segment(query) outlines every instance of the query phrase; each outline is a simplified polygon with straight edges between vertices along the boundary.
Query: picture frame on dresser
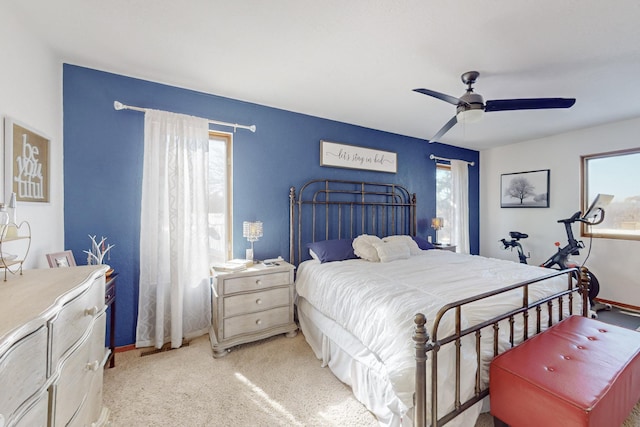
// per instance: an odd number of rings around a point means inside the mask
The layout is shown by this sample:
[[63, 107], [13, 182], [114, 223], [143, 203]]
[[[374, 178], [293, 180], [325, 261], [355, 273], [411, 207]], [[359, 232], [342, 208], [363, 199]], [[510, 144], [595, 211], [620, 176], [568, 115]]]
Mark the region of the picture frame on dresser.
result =
[[61, 252], [46, 254], [46, 257], [48, 261], [49, 267], [54, 268], [67, 267], [71, 267], [76, 266], [75, 259], [72, 250], [67, 250]]
[[5, 117], [4, 162], [5, 171], [4, 176], [4, 199], [8, 201], [10, 193], [15, 193], [17, 202], [50, 203], [50, 139], [41, 132], [34, 129], [9, 117]]

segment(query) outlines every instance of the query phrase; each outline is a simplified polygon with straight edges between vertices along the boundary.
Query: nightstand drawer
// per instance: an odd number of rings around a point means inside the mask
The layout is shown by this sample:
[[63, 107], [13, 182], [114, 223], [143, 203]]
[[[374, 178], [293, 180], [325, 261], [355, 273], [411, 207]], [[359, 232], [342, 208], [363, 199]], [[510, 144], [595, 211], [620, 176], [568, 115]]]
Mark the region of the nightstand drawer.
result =
[[265, 311], [229, 318], [224, 320], [224, 335], [223, 339], [227, 339], [236, 335], [247, 333], [251, 333], [258, 332], [276, 326], [286, 324], [290, 322], [290, 307], [286, 306], [272, 309]]
[[286, 285], [290, 285], [290, 274], [287, 270], [286, 272], [276, 272], [274, 273], [262, 272], [256, 275], [231, 278], [224, 280], [223, 291], [225, 295], [238, 292], [258, 290], [273, 286]]
[[265, 291], [236, 295], [230, 297], [226, 297], [224, 303], [224, 317], [228, 317], [248, 313], [267, 310], [279, 306], [288, 306], [290, 301], [290, 289], [288, 285], [287, 287], [274, 288]]

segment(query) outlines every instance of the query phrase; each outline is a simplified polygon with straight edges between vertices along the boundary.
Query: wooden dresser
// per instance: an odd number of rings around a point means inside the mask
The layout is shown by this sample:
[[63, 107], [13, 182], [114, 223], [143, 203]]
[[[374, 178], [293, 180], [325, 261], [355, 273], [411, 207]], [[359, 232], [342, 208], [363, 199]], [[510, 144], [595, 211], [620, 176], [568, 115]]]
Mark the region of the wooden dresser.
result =
[[294, 321], [293, 266], [283, 261], [269, 268], [260, 263], [241, 272], [226, 272], [216, 273], [212, 279], [212, 324], [210, 335], [214, 357], [224, 356], [231, 347], [269, 337], [277, 334], [286, 333], [288, 337], [296, 336], [297, 326]]
[[105, 346], [105, 273], [108, 267], [101, 265], [35, 270], [24, 270], [24, 275], [11, 275], [6, 282], [0, 282], [0, 427], [13, 426], [98, 426], [106, 424], [109, 412], [102, 404], [103, 367], [109, 354]]

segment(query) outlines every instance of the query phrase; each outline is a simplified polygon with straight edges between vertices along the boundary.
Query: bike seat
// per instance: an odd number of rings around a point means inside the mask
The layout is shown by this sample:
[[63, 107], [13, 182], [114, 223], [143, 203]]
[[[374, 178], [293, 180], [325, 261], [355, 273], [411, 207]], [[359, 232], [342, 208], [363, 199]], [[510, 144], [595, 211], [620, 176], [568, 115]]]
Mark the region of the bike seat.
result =
[[523, 233], [515, 231], [510, 231], [512, 232], [509, 232], [510, 237], [513, 239], [519, 240], [520, 239], [524, 239], [528, 237], [528, 234]]

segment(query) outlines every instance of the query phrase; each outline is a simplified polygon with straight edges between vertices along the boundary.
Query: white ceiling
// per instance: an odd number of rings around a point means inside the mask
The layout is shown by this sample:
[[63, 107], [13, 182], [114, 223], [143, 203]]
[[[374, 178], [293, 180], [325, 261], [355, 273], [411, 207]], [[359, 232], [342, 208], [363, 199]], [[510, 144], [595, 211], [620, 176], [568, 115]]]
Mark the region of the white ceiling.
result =
[[427, 88], [458, 97], [465, 91], [459, 75], [473, 69], [482, 73], [474, 88], [486, 99], [553, 97], [577, 98], [572, 109], [501, 112], [486, 114], [482, 122], [456, 126], [441, 139], [444, 143], [478, 150], [640, 116], [640, 17], [639, 0], [488, 0], [484, 1], [440, 0], [152, 0], [0, 0], [5, 8], [52, 47], [62, 61], [88, 67], [428, 140], [455, 114], [455, 105], [411, 91], [415, 88]]

